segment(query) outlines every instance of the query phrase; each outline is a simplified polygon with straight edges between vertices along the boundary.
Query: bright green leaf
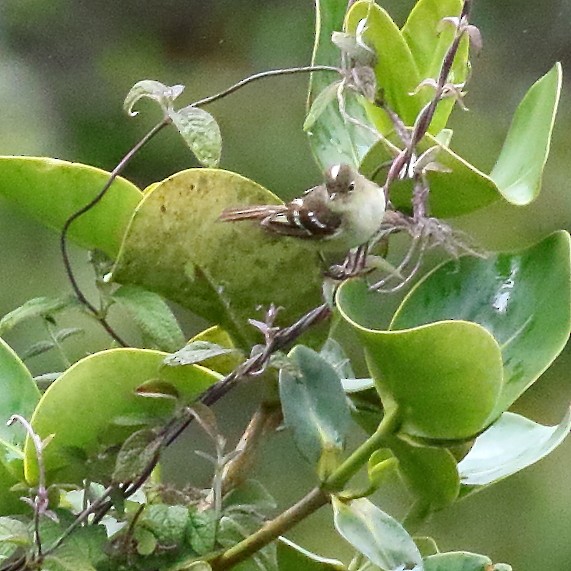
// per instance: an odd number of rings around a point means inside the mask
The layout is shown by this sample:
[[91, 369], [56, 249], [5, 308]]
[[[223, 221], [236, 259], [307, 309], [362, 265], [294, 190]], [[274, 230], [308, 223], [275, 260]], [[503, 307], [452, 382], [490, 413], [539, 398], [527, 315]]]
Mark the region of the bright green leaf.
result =
[[333, 496], [332, 503], [334, 514], [334, 522], [337, 530], [355, 549], [364, 555], [374, 564], [382, 569], [393, 570], [400, 568], [411, 569], [416, 565], [421, 565], [422, 560], [420, 553], [413, 540], [402, 526], [393, 518], [379, 509], [367, 499], [363, 498], [346, 503]]
[[244, 357], [243, 353], [238, 349], [228, 333], [219, 326], [214, 326], [200, 332], [191, 339], [189, 343], [200, 342], [210, 343], [230, 351], [225, 354], [205, 359], [201, 364], [210, 369], [225, 375], [229, 374], [232, 371], [243, 361]]
[[415, 536], [413, 538], [423, 558], [425, 558], [431, 555], [439, 554], [439, 550], [435, 540], [431, 537], [425, 536], [421, 536], [419, 537]]
[[[488, 424], [495, 420], [543, 373], [565, 346], [571, 329], [571, 283], [570, 237], [564, 231], [552, 234], [539, 243], [520, 252], [491, 255], [485, 259], [466, 257], [443, 264], [429, 274], [410, 291], [396, 314], [390, 326], [392, 330], [414, 328], [424, 324], [447, 320], [465, 320], [478, 323], [492, 334], [501, 348], [503, 361], [504, 381], [500, 397], [489, 417]], [[462, 337], [450, 339], [449, 352], [462, 351]], [[484, 360], [484, 354], [472, 353], [482, 364]], [[465, 347], [468, 352], [476, 349]]]
[[333, 367], [318, 354], [304, 346], [297, 346], [290, 353], [291, 367], [283, 368], [280, 372], [280, 395], [285, 423], [292, 432], [297, 448], [307, 461], [316, 466], [320, 477], [325, 478], [336, 465], [339, 453], [343, 450], [346, 435], [350, 422], [350, 415], [345, 394], [342, 388], [339, 376]]
[[[379, 302], [379, 294], [368, 291], [365, 282], [352, 280], [344, 283], [338, 291], [337, 300], [341, 314], [356, 330], [364, 345], [369, 367], [386, 410], [397, 409], [402, 420], [401, 431], [406, 434], [427, 439], [464, 439], [472, 436], [484, 428], [496, 404], [503, 382], [500, 348], [490, 333], [479, 325], [465, 321], [442, 321], [426, 325], [415, 324], [405, 328], [397, 318], [389, 331], [368, 329], [361, 319], [369, 319], [368, 308]], [[417, 315], [419, 321], [423, 316]]]
[[523, 417], [513, 413], [506, 412], [489, 428], [477, 438], [472, 448], [458, 466], [463, 484], [480, 486], [490, 484], [517, 472], [533, 464], [549, 454], [565, 439], [571, 429], [571, 411], [569, 411], [558, 426], [543, 426]]
[[200, 556], [210, 552], [215, 548], [217, 525], [218, 523], [216, 513], [212, 511], [197, 512], [190, 510], [186, 530], [186, 537], [189, 544], [196, 553]]
[[[68, 218], [91, 201], [102, 189], [109, 180], [110, 173], [90, 166], [50, 158], [32, 157], [0, 157], [0, 196], [4, 197], [11, 203], [46, 226], [59, 232]], [[130, 182], [122, 178], [117, 178], [99, 203], [71, 225], [69, 232], [69, 239], [84, 247], [100, 249], [112, 258], [116, 257], [123, 237], [136, 206], [143, 194]]]
[[543, 171], [547, 160], [562, 84], [562, 66], [558, 62], [551, 70], [531, 87], [519, 105], [517, 109], [499, 157], [495, 166], [490, 175], [501, 190], [503, 196], [508, 202], [518, 205], [526, 205], [536, 198], [539, 193]]
[[284, 537], [279, 537], [277, 544], [277, 559], [279, 571], [345, 571], [347, 568], [343, 563], [337, 560], [322, 557], [307, 550]]
[[156, 349], [167, 351], [174, 351], [182, 346], [185, 341], [184, 335], [177, 321], [170, 308], [159, 295], [136, 286], [126, 285], [119, 288], [112, 294], [112, 298], [125, 309], [139, 327], [144, 335], [153, 342]]
[[[43, 438], [54, 433], [54, 437], [44, 452], [44, 463], [49, 481], [80, 483], [89, 474], [86, 460], [100, 452], [102, 446], [114, 446], [123, 442], [136, 430], [137, 426], [121, 426], [114, 423], [114, 419], [131, 415], [143, 417], [154, 417], [157, 423], [166, 420], [173, 412], [174, 403], [173, 399], [144, 399], [136, 394], [135, 389], [147, 381], [157, 379], [162, 380], [174, 386], [184, 403], [192, 403], [201, 393], [218, 380], [219, 376], [199, 366], [192, 366], [181, 368], [167, 368], [162, 365], [166, 354], [156, 351], [129, 348], [104, 351], [85, 358], [76, 363], [56, 380], [44, 394], [35, 411], [31, 421], [34, 430]], [[25, 465], [26, 477], [29, 482], [35, 482], [37, 478], [37, 464], [32, 443], [28, 438], [25, 449], [26, 455]]]
[[[259, 307], [268, 308], [271, 303], [286, 308], [278, 316], [278, 323], [288, 323], [320, 303], [321, 278], [317, 253], [311, 251], [299, 240], [270, 236], [257, 225], [248, 222], [236, 223], [219, 222], [218, 217], [224, 208], [244, 204], [277, 203], [278, 199], [259, 185], [234, 173], [210, 169], [191, 169], [177, 174], [162, 182], [145, 195], [134, 216], [113, 274], [116, 282], [137, 284], [163, 295], [224, 328], [238, 345], [248, 349], [259, 338], [247, 319], [260, 317]], [[314, 337], [321, 337], [323, 332], [315, 331]]]
[[341, 82], [337, 81], [332, 83], [323, 89], [314, 99], [308, 112], [303, 125], [303, 131], [310, 131], [311, 129], [319, 118], [324, 112], [328, 106], [336, 101], [338, 92]]
[[199, 108], [190, 106], [175, 111], [170, 109], [169, 115], [185, 142], [201, 164], [207, 167], [213, 168], [217, 167], [220, 161], [222, 144], [222, 136], [217, 122], [211, 114]]

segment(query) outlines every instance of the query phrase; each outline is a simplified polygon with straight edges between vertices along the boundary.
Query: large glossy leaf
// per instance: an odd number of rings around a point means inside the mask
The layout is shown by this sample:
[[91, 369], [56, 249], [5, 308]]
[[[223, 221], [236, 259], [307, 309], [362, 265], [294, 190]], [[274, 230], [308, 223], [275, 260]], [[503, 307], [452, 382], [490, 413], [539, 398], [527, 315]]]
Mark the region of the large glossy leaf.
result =
[[444, 448], [422, 447], [412, 445], [399, 439], [395, 438], [389, 445], [399, 462], [399, 470], [406, 484], [417, 499], [431, 511], [439, 510], [454, 502], [458, 496], [460, 489], [460, 479], [456, 462], [450, 451]]
[[562, 85], [562, 66], [558, 62], [551, 70], [531, 87], [517, 109], [498, 160], [490, 176], [497, 184], [506, 200], [517, 205], [529, 204], [539, 194], [543, 170], [549, 153], [550, 143]]
[[569, 411], [558, 426], [543, 426], [514, 413], [505, 412], [495, 423], [476, 439], [475, 443], [467, 455], [458, 465], [462, 484], [480, 486], [490, 484], [517, 472], [535, 463], [550, 453], [566, 438], [571, 428], [571, 413]]
[[449, 320], [425, 325], [415, 323], [406, 328], [394, 326], [388, 331], [369, 329], [367, 323], [375, 303], [379, 303], [379, 295], [368, 291], [364, 281], [346, 281], [338, 291], [337, 301], [341, 314], [356, 330], [364, 345], [368, 364], [384, 406], [389, 411], [397, 409], [402, 422], [401, 431], [412, 436], [430, 439], [461, 439], [470, 437], [482, 430], [495, 407], [502, 385], [502, 366], [500, 348], [490, 333], [476, 323]]
[[[309, 141], [314, 155], [320, 167], [324, 170], [333, 164], [346, 163], [357, 166], [376, 138], [368, 129], [346, 120], [340, 111], [336, 97], [324, 108], [308, 130]], [[342, 31], [347, 4], [346, 0], [316, 0], [316, 37], [312, 61], [312, 65], [326, 65], [339, 66], [341, 61], [341, 51], [332, 43], [331, 38], [333, 31]], [[339, 79], [336, 74], [320, 72], [312, 74], [308, 99], [308, 109], [323, 90]], [[346, 110], [348, 114], [362, 124], [371, 127], [364, 109], [355, 95], [348, 92], [346, 100]]]
[[284, 308], [277, 321], [288, 323], [320, 303], [321, 278], [317, 254], [310, 245], [285, 237], [273, 237], [251, 222], [224, 223], [217, 219], [224, 208], [243, 204], [278, 203], [278, 198], [257, 184], [232, 172], [210, 169], [191, 169], [176, 174], [146, 192], [130, 224], [113, 276], [117, 282], [137, 284], [177, 302], [210, 321], [220, 325], [243, 347], [249, 347], [257, 337], [254, 330], [248, 323], [249, 318], [262, 318], [260, 308], [267, 308], [271, 303]]
[[[465, 320], [479, 324], [492, 334], [501, 348], [504, 372], [504, 383], [500, 396], [488, 420], [492, 422], [514, 402], [542, 373], [562, 350], [568, 339], [571, 328], [570, 237], [563, 231], [552, 234], [541, 242], [521, 252], [491, 255], [485, 259], [466, 257], [442, 265], [427, 276], [410, 291], [392, 321], [391, 330], [408, 329], [445, 320]], [[450, 340], [450, 351], [455, 352], [463, 342], [458, 338]], [[473, 352], [470, 357], [480, 360], [483, 356]]]
[[332, 502], [334, 513], [334, 522], [337, 530], [355, 549], [364, 555], [374, 564], [385, 570], [410, 569], [421, 564], [421, 556], [415, 543], [403, 527], [393, 518], [379, 509], [367, 499], [363, 498], [348, 502], [343, 502], [333, 495]]
[[[110, 173], [90, 166], [50, 158], [34, 157], [0, 157], [0, 194], [10, 202], [51, 229], [60, 231], [68, 218], [91, 201], [103, 187], [109, 178]], [[134, 210], [142, 195], [140, 191], [130, 182], [122, 178], [117, 178], [102, 200], [91, 210], [72, 224], [69, 234], [70, 239], [87, 248], [98, 248], [113, 258], [117, 256], [122, 239]]]
[[[95, 454], [125, 441], [127, 437], [142, 426], [159, 422], [166, 419], [173, 411], [173, 399], [145, 398], [136, 394], [135, 389], [148, 381], [168, 383], [177, 394], [182, 402], [190, 403], [220, 377], [212, 372], [199, 366], [171, 368], [162, 366], [166, 353], [140, 349], [114, 349], [94, 354], [76, 363], [56, 380], [41, 398], [32, 418], [32, 428], [43, 438], [53, 434], [53, 439], [44, 450], [44, 462], [49, 481], [78, 483], [89, 474], [88, 459], [93, 459]], [[38, 474], [33, 443], [28, 439], [25, 448], [25, 471], [28, 482], [35, 482]]]
[[339, 375], [331, 365], [317, 353], [303, 346], [297, 346], [290, 353], [291, 366], [284, 367], [280, 372], [280, 394], [285, 422], [292, 433], [298, 449], [309, 462], [317, 467], [319, 476], [323, 479], [335, 468], [338, 457], [344, 446], [346, 434], [350, 423], [350, 413]]

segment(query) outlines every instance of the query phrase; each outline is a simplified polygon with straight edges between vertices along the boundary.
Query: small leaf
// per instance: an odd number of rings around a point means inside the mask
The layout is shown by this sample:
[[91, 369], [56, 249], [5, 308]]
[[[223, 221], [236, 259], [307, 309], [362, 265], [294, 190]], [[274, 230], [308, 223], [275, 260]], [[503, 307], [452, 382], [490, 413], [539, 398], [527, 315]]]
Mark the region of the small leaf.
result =
[[123, 444], [117, 456], [115, 467], [112, 478], [115, 483], [131, 482], [141, 476], [155, 458], [161, 447], [163, 440], [154, 430], [147, 429], [143, 429], [131, 435]]
[[277, 544], [277, 561], [279, 571], [344, 571], [348, 568], [340, 561], [323, 557], [309, 551], [291, 541], [284, 537], [279, 537]]
[[214, 550], [216, 539], [217, 523], [217, 517], [215, 511], [207, 511], [199, 512], [190, 510], [186, 531], [187, 541], [198, 556], [204, 555]]
[[562, 66], [558, 62], [551, 70], [531, 87], [517, 108], [497, 162], [490, 175], [501, 191], [503, 196], [512, 204], [521, 205], [529, 204], [539, 193], [543, 171], [547, 160], [562, 84]]
[[447, 553], [441, 553], [427, 557], [424, 561], [424, 571], [492, 571], [492, 562], [487, 556], [466, 552], [449, 552]]
[[168, 351], [174, 351], [184, 344], [185, 339], [181, 329], [169, 307], [159, 295], [134, 285], [123, 285], [112, 294], [112, 298], [124, 308], [138, 325], [142, 332], [152, 340], [157, 349]]
[[346, 503], [333, 496], [332, 501], [334, 513], [334, 522], [337, 530], [355, 549], [364, 555], [374, 564], [385, 570], [411, 569], [416, 565], [422, 566], [422, 559], [419, 551], [413, 540], [402, 526], [393, 518], [379, 509], [367, 499], [363, 498]]
[[78, 303], [76, 299], [70, 296], [58, 298], [40, 297], [29, 300], [19, 307], [5, 315], [0, 321], [0, 335], [3, 335], [15, 326], [24, 321], [32, 318], [39, 317], [50, 316], [62, 310], [73, 306], [78, 307]]
[[207, 167], [213, 168], [217, 167], [220, 161], [222, 145], [222, 136], [217, 122], [211, 114], [199, 108], [191, 106], [188, 106], [177, 111], [170, 110], [169, 115], [185, 142], [201, 164]]
[[140, 526], [137, 526], [134, 531], [133, 536], [134, 541], [135, 539], [137, 553], [142, 556], [147, 556], [152, 554], [155, 550], [157, 548], [158, 542], [154, 534], [150, 531]]
[[209, 358], [204, 361], [202, 365], [223, 375], [227, 375], [235, 369], [244, 359], [244, 355], [241, 350], [236, 347], [234, 341], [226, 331], [219, 326], [214, 326], [202, 331], [196, 335], [190, 340], [189, 344], [196, 342], [207, 342], [231, 351], [226, 354]]
[[139, 521], [140, 525], [152, 532], [160, 544], [166, 546], [175, 544], [178, 545], [183, 541], [187, 528], [189, 517], [189, 509], [181, 505], [151, 504], [147, 505]]
[[571, 429], [571, 412], [569, 410], [559, 425], [555, 426], [543, 426], [514, 413], [506, 412], [487, 430], [477, 438], [473, 446], [466, 456], [458, 465], [462, 484], [469, 485], [488, 485], [517, 472], [533, 464], [546, 456], [562, 443]]
[[125, 99], [123, 106], [128, 115], [135, 116], [139, 113], [133, 110], [134, 105], [142, 98], [148, 98], [157, 102], [165, 115], [172, 109], [173, 101], [184, 91], [184, 86], [181, 85], [167, 86], [155, 80], [143, 80], [136, 83], [130, 90]]
[[290, 352], [289, 357], [296, 370], [282, 369], [280, 373], [280, 396], [286, 425], [292, 431], [295, 442], [301, 454], [310, 463], [316, 465], [320, 478], [325, 478], [336, 465], [338, 455], [343, 449], [346, 435], [350, 422], [350, 413], [339, 376], [331, 365], [317, 353], [304, 346], [299, 345]]
[[135, 392], [137, 395], [147, 398], [157, 398], [178, 400], [181, 396], [178, 390], [171, 383], [158, 379], [151, 379], [136, 387]]
[[355, 380], [355, 374], [352, 368], [350, 360], [347, 356], [342, 346], [334, 339], [330, 337], [326, 341], [319, 353], [335, 370], [341, 379], [348, 379]]
[[347, 378], [341, 380], [344, 391], [348, 394], [350, 394], [367, 390], [375, 387], [374, 379], [370, 378]]
[[415, 537], [413, 538], [423, 558], [433, 555], [438, 554], [439, 550], [435, 540], [431, 537], [425, 536]]
[[23, 351], [21, 357], [22, 361], [26, 361], [30, 359], [43, 354], [51, 350], [55, 347], [55, 343], [51, 341], [39, 341], [28, 347], [27, 349]]
[[182, 366], [202, 363], [209, 359], [238, 352], [236, 348], [226, 348], [214, 343], [206, 341], [192, 341], [174, 353], [165, 358], [165, 365], [172, 366]]

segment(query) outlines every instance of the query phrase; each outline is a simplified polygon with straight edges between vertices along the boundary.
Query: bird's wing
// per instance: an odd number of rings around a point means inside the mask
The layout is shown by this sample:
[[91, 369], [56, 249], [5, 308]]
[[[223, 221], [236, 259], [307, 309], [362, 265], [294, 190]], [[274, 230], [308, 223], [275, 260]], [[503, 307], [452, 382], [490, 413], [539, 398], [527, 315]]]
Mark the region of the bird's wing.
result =
[[255, 205], [251, 206], [245, 206], [225, 209], [219, 216], [219, 220], [224, 221], [253, 220], [262, 220], [270, 216], [279, 214], [287, 209], [286, 205]]

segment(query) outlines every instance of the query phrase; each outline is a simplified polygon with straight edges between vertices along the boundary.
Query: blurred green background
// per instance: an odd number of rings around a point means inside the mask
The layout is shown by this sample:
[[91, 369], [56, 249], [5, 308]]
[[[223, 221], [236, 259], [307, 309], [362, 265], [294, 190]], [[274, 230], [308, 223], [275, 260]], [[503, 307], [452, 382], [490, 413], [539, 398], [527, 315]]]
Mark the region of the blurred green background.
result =
[[[0, 4], [0, 154], [44, 155], [92, 164], [110, 171], [128, 149], [152, 126], [159, 113], [150, 105], [140, 104], [143, 113], [133, 120], [122, 113], [122, 101], [131, 86], [140, 79], [157, 79], [167, 84], [186, 84], [181, 105], [215, 92], [248, 75], [266, 69], [310, 63], [314, 24], [313, 3], [308, 0], [221, 0], [206, 3], [195, 0], [2, 0]], [[484, 50], [473, 63], [473, 75], [466, 100], [470, 113], [455, 112], [452, 119], [454, 149], [485, 171], [491, 170], [516, 105], [530, 85], [560, 59], [565, 71], [571, 69], [571, 0], [534, 1], [530, 0], [476, 0], [473, 19], [484, 35]], [[442, 550], [461, 549], [486, 553], [496, 561], [510, 562], [517, 571], [571, 570], [571, 491], [568, 474], [571, 463], [571, 441], [541, 463], [435, 516], [423, 530], [436, 537]], [[284, 198], [291, 198], [320, 178], [302, 130], [308, 77], [297, 76], [260, 81], [209, 107], [221, 124], [224, 140], [222, 167], [252, 178]], [[571, 190], [568, 182], [571, 142], [571, 106], [566, 82], [541, 198], [523, 210], [498, 205], [456, 222], [486, 248], [510, 249], [526, 245], [559, 228], [571, 229]], [[59, 294], [69, 289], [58, 252], [57, 238], [0, 201], [0, 316], [34, 296]], [[314, 482], [311, 472], [299, 459], [286, 433], [281, 433], [267, 443], [257, 473], [283, 505], [295, 500]], [[571, 351], [567, 350], [537, 384], [514, 407], [538, 422], [554, 424], [560, 420], [571, 397]], [[197, 163], [173, 131], [166, 131], [143, 150], [128, 167], [125, 175], [142, 187]], [[181, 483], [207, 484], [209, 466], [190, 451], [209, 445], [197, 432], [170, 450], [166, 477]], [[329, 514], [325, 509], [292, 532], [292, 538], [323, 554], [347, 558], [350, 550], [332, 533]], [[236, 436], [255, 407], [259, 392], [252, 382], [218, 405], [223, 430]], [[89, 327], [85, 337], [70, 345], [75, 358], [105, 346], [106, 340], [98, 330]], [[40, 327], [22, 326], [7, 339], [19, 351], [45, 335]], [[386, 0], [382, 3], [400, 24], [414, 2]], [[35, 373], [62, 368], [56, 356], [45, 356], [28, 363]], [[378, 500], [398, 515], [403, 515], [403, 493], [396, 483], [393, 495]], [[84, 252], [76, 250], [73, 258], [86, 285], [89, 279]], [[201, 326], [196, 320], [181, 314], [190, 334]], [[86, 323], [79, 315], [63, 325]]]

